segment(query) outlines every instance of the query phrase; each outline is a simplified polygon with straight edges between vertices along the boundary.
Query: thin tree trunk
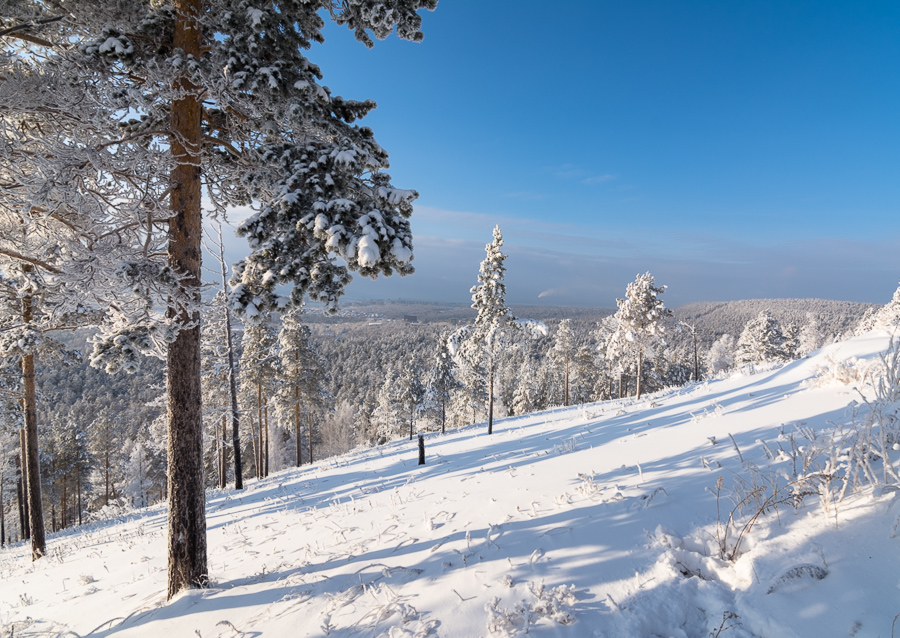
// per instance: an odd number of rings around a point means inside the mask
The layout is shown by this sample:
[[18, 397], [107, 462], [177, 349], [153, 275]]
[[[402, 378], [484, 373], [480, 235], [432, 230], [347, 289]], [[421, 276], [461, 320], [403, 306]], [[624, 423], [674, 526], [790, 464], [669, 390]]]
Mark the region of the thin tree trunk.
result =
[[224, 489], [227, 485], [226, 453], [225, 443], [227, 434], [227, 415], [223, 413], [221, 423], [221, 436], [219, 439], [220, 468], [219, 481], [219, 488]]
[[637, 368], [636, 391], [636, 398], [640, 400], [642, 389], [642, 351], [640, 348], [638, 353]]
[[264, 406], [265, 432], [264, 459], [264, 474], [267, 478], [269, 474], [270, 444], [270, 433], [268, 411], [268, 402]]
[[[198, 88], [192, 84], [186, 74], [180, 74], [173, 86], [183, 95], [172, 104], [170, 124], [173, 133], [170, 138], [171, 152], [175, 165], [171, 173], [170, 207], [173, 214], [169, 223], [168, 253], [170, 266], [183, 277], [185, 299], [171, 299], [169, 313], [177, 318], [181, 328], [175, 341], [169, 345], [167, 355], [168, 437], [168, 599], [185, 588], [205, 586], [208, 582], [205, 505], [203, 478], [201, 394], [200, 379], [200, 319], [199, 312], [202, 227], [200, 154], [202, 145], [201, 108]], [[201, 28], [202, 0], [176, 0], [172, 46], [188, 56], [201, 57]]]
[[424, 436], [421, 432], [418, 435], [418, 465], [425, 465], [425, 445]]
[[78, 488], [77, 497], [78, 523], [80, 527], [82, 524], [82, 482], [80, 472], [77, 478], [77, 490]]
[[25, 471], [25, 433], [24, 428], [19, 429], [20, 441], [20, 452], [18, 460], [19, 468], [19, 473], [17, 489], [17, 495], [19, 507], [20, 525], [19, 529], [21, 540], [30, 538], [29, 519]]
[[698, 349], [696, 337], [696, 331], [692, 329], [693, 360], [694, 368], [693, 381], [699, 381], [699, 370]]
[[251, 433], [251, 442], [253, 454], [254, 466], [254, 472], [257, 479], [260, 478], [259, 466], [258, 437], [256, 432], [256, 428], [254, 420], [251, 415], [249, 422]]
[[567, 407], [569, 406], [569, 359], [568, 354], [565, 359], [565, 381], [564, 402], [564, 406]]
[[263, 461], [264, 453], [263, 449], [265, 443], [263, 433], [263, 419], [262, 396], [262, 392], [261, 383], [257, 382], [257, 417], [259, 425], [258, 432], [258, 441], [257, 452], [258, 456], [257, 461], [257, 479], [261, 478], [265, 476], [264, 471], [264, 465]]
[[[243, 489], [242, 470], [242, 464], [239, 427], [239, 418], [234, 351], [231, 327], [231, 317], [229, 305], [225, 302], [225, 331], [228, 359], [228, 376], [231, 404], [232, 426], [232, 446], [234, 458], [235, 490]], [[222, 239], [221, 222], [218, 226], [219, 244], [219, 259], [221, 267], [222, 287], [223, 295], [227, 295], [227, 269], [224, 252], [224, 243]]]
[[492, 433], [493, 419], [493, 392], [494, 372], [494, 368], [493, 361], [491, 361], [489, 367], [489, 420], [488, 434], [491, 435]]
[[314, 463], [313, 462], [313, 429], [311, 417], [311, 410], [308, 410], [308, 438], [309, 460], [310, 464]]
[[109, 438], [109, 425], [107, 419], [106, 424], [107, 425], [106, 432], [107, 438], [105, 442], [105, 500], [105, 505], [109, 505], [110, 495], [110, 466], [109, 449], [110, 445]]
[[294, 415], [295, 425], [296, 447], [296, 466], [299, 467], [302, 465], [302, 445], [301, 432], [300, 417], [299, 394], [299, 388], [295, 384], [294, 389]]
[[6, 533], [5, 528], [5, 509], [3, 499], [3, 478], [1, 473], [0, 475], [0, 547], [4, 546], [5, 544]]
[[445, 432], [445, 405], [444, 401], [441, 401], [441, 433], [444, 434]]
[[62, 483], [62, 487], [60, 499], [60, 529], [64, 529], [67, 525], [67, 518], [66, 514], [67, 506], [67, 482], [63, 476]]
[[[37, 560], [45, 554], [45, 534], [43, 517], [38, 449], [38, 441], [36, 411], [36, 393], [34, 359], [34, 354], [26, 354], [21, 358], [24, 395], [23, 403], [24, 415], [25, 472], [32, 554], [32, 559]], [[33, 299], [27, 294], [23, 300], [23, 318], [25, 324], [31, 324], [33, 317]], [[25, 265], [25, 271], [31, 270], [31, 266]]]

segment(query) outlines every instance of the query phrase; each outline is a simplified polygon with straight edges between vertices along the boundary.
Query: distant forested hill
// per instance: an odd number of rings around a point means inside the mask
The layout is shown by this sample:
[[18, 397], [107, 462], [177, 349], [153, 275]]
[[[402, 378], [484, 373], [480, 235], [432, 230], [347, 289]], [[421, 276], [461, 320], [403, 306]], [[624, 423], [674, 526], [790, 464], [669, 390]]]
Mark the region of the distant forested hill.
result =
[[674, 309], [675, 316], [678, 320], [695, 326], [705, 342], [710, 342], [722, 334], [728, 333], [735, 337], [739, 336], [745, 325], [762, 311], [767, 309], [785, 326], [794, 325], [802, 327], [808, 323], [808, 312], [816, 317], [821, 332], [827, 337], [840, 335], [853, 328], [867, 310], [879, 307], [874, 304], [817, 299], [754, 299], [728, 302], [699, 302], [682, 305]]

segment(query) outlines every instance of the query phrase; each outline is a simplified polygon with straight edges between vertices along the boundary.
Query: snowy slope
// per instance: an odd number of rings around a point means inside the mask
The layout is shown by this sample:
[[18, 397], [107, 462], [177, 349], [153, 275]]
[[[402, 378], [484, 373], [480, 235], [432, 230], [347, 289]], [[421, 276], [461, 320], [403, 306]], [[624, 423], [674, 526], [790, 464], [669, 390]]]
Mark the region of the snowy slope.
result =
[[427, 439], [428, 465], [418, 468], [413, 442], [397, 442], [253, 483], [241, 493], [210, 491], [208, 510], [210, 586], [165, 603], [165, 509], [159, 505], [128, 517], [50, 536], [47, 559], [32, 564], [23, 544], [0, 551], [0, 631], [1, 635], [184, 636], [314, 636], [463, 637], [524, 635], [574, 637], [710, 636], [743, 637], [891, 636], [894, 615], [900, 613], [898, 515], [893, 492], [869, 489], [825, 510], [813, 495], [796, 513], [790, 506], [759, 520], [742, 539], [742, 553], [734, 564], [717, 557], [717, 505], [726, 518], [731, 502], [715, 493], [719, 476], [726, 489], [744, 469], [729, 434], [745, 460], [773, 469], [761, 440], [774, 449], [796, 426], [824, 430], [848, 421], [859, 394], [846, 385], [817, 386], [808, 382], [828, 360], [873, 359], [887, 346], [887, 336], [875, 333], [821, 350], [812, 357], [753, 375], [739, 375], [645, 397], [556, 410], [498, 421], [490, 438], [482, 425]]

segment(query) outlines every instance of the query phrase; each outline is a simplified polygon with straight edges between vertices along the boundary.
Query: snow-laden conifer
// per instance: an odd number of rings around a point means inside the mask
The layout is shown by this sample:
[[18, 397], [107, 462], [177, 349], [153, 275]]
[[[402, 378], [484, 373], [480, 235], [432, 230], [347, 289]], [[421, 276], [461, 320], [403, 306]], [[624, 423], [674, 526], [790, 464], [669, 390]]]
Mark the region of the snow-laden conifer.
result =
[[563, 377], [564, 396], [563, 397], [563, 405], [567, 407], [570, 403], [569, 391], [570, 387], [570, 369], [576, 346], [576, 339], [572, 328], [570, 319], [563, 319], [560, 322], [553, 341], [553, 345], [549, 353], [550, 359], [553, 364], [561, 370]]
[[[174, 0], [170, 3], [109, 0], [9, 0], [2, 17], [3, 93], [0, 98], [2, 158], [16, 157], [22, 169], [10, 180], [0, 167], [0, 182], [18, 200], [12, 208], [26, 222], [88, 212], [97, 226], [76, 224], [82, 249], [103, 240], [136, 251], [139, 257], [114, 261], [98, 250], [99, 263], [85, 270], [81, 290], [94, 288], [98, 276], [119, 296], [107, 306], [94, 362], [105, 367], [134, 365], [133, 353], [161, 347], [166, 351], [169, 428], [169, 597], [184, 588], [208, 582], [202, 482], [199, 343], [201, 200], [204, 194], [215, 212], [223, 214], [228, 206], [252, 204], [258, 211], [243, 228], [254, 252], [237, 274], [239, 286], [247, 269], [295, 286], [290, 298], [298, 305], [307, 294], [333, 308], [354, 269], [366, 276], [411, 272], [412, 247], [408, 223], [414, 191], [394, 188], [386, 174], [387, 155], [367, 128], [354, 125], [375, 103], [344, 100], [321, 84], [322, 73], [303, 53], [315, 42], [323, 42], [324, 15], [351, 29], [366, 46], [395, 32], [404, 39], [421, 40], [419, 8], [434, 9], [437, 0], [379, 0], [251, 2], [247, 0]], [[3, 253], [18, 264], [43, 268], [43, 254], [23, 254], [13, 246]], [[241, 307], [257, 302], [238, 287], [234, 302]], [[14, 128], [26, 111], [23, 146]], [[32, 410], [25, 410], [29, 433], [35, 430]], [[279, 305], [274, 293], [261, 300], [264, 305]], [[106, 234], [105, 219], [120, 232]], [[40, 502], [36, 481], [31, 481], [33, 497]], [[31, 377], [31, 360], [22, 376]]]
[[445, 433], [447, 407], [450, 403], [452, 393], [458, 390], [461, 386], [454, 374], [454, 363], [448, 347], [449, 334], [442, 334], [434, 358], [434, 362], [426, 386], [426, 398], [428, 407], [434, 410], [440, 422], [441, 433]]
[[671, 310], [667, 309], [659, 296], [665, 292], [667, 286], [656, 286], [653, 276], [648, 272], [637, 276], [635, 281], [627, 285], [625, 299], [617, 299], [618, 310], [615, 314], [616, 330], [611, 336], [607, 345], [607, 350], [611, 358], [626, 356], [633, 358], [636, 366], [636, 396], [641, 397], [644, 358], [652, 354], [652, 346], [662, 338], [672, 317]]
[[720, 336], [712, 345], [706, 356], [706, 365], [710, 372], [715, 375], [731, 369], [735, 363], [735, 355], [736, 343], [733, 336], [727, 333]]
[[277, 335], [273, 321], [269, 320], [248, 323], [244, 329], [240, 362], [241, 376], [241, 390], [245, 403], [253, 406], [253, 411], [248, 413], [254, 450], [256, 477], [261, 478], [267, 476], [270, 451], [269, 440], [270, 429], [269, 424], [270, 397], [274, 395], [276, 388], [277, 366], [279, 359]]
[[778, 321], [772, 316], [768, 310], [762, 310], [758, 316], [746, 325], [737, 342], [735, 353], [735, 362], [739, 364], [786, 361], [789, 357], [785, 349], [786, 338]]
[[[454, 333], [450, 342], [451, 352], [455, 354], [466, 364], [469, 373], [476, 377], [481, 376], [486, 387], [488, 407], [488, 434], [492, 434], [494, 405], [494, 382], [498, 355], [507, 342], [511, 330], [524, 330], [534, 333], [546, 334], [546, 327], [535, 322], [518, 322], [506, 304], [505, 267], [504, 262], [508, 255], [502, 253], [503, 240], [501, 229], [497, 225], [493, 231], [493, 241], [485, 246], [486, 256], [481, 265], [477, 284], [472, 289], [472, 306], [477, 313], [474, 323]], [[477, 372], [483, 368], [483, 375]]]
[[324, 363], [311, 342], [311, 332], [308, 326], [301, 324], [302, 315], [299, 309], [293, 309], [282, 317], [282, 325], [278, 335], [280, 361], [277, 370], [279, 389], [276, 398], [276, 406], [282, 423], [292, 423], [294, 432], [295, 454], [295, 464], [299, 467], [302, 463], [302, 432], [304, 419], [307, 424], [307, 442], [311, 463], [313, 451], [313, 424], [314, 414], [324, 403], [325, 398], [324, 381]]

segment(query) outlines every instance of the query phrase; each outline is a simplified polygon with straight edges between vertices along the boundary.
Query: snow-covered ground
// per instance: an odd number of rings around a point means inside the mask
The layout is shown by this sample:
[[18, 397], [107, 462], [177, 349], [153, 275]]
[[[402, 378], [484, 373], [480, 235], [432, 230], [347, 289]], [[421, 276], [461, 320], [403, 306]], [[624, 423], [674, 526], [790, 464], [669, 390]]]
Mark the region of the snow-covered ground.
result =
[[[860, 394], [848, 384], [811, 382], [821, 368], [854, 357], [873, 362], [888, 345], [887, 335], [875, 333], [826, 348], [811, 357], [752, 375], [744, 374], [644, 397], [555, 410], [497, 421], [492, 437], [482, 425], [427, 438], [428, 465], [418, 467], [414, 442], [400, 441], [253, 482], [243, 492], [213, 491], [208, 494], [209, 589], [187, 592], [166, 604], [165, 507], [157, 506], [111, 521], [49, 536], [47, 558], [32, 564], [27, 546], [20, 544], [0, 551], [0, 633], [4, 636], [61, 635], [176, 637], [287, 636], [460, 637], [532, 635], [571, 637], [758, 637], [892, 636], [894, 616], [900, 613], [900, 540], [896, 536], [900, 512], [893, 490], [868, 488], [825, 506], [813, 495], [797, 510], [787, 504], [747, 525], [755, 510], [752, 499], [734, 525], [725, 528], [737, 479], [750, 490], [792, 470], [790, 435], [801, 429], [824, 432], [852, 420]], [[720, 547], [731, 552], [740, 536], [736, 561], [722, 560]]]

